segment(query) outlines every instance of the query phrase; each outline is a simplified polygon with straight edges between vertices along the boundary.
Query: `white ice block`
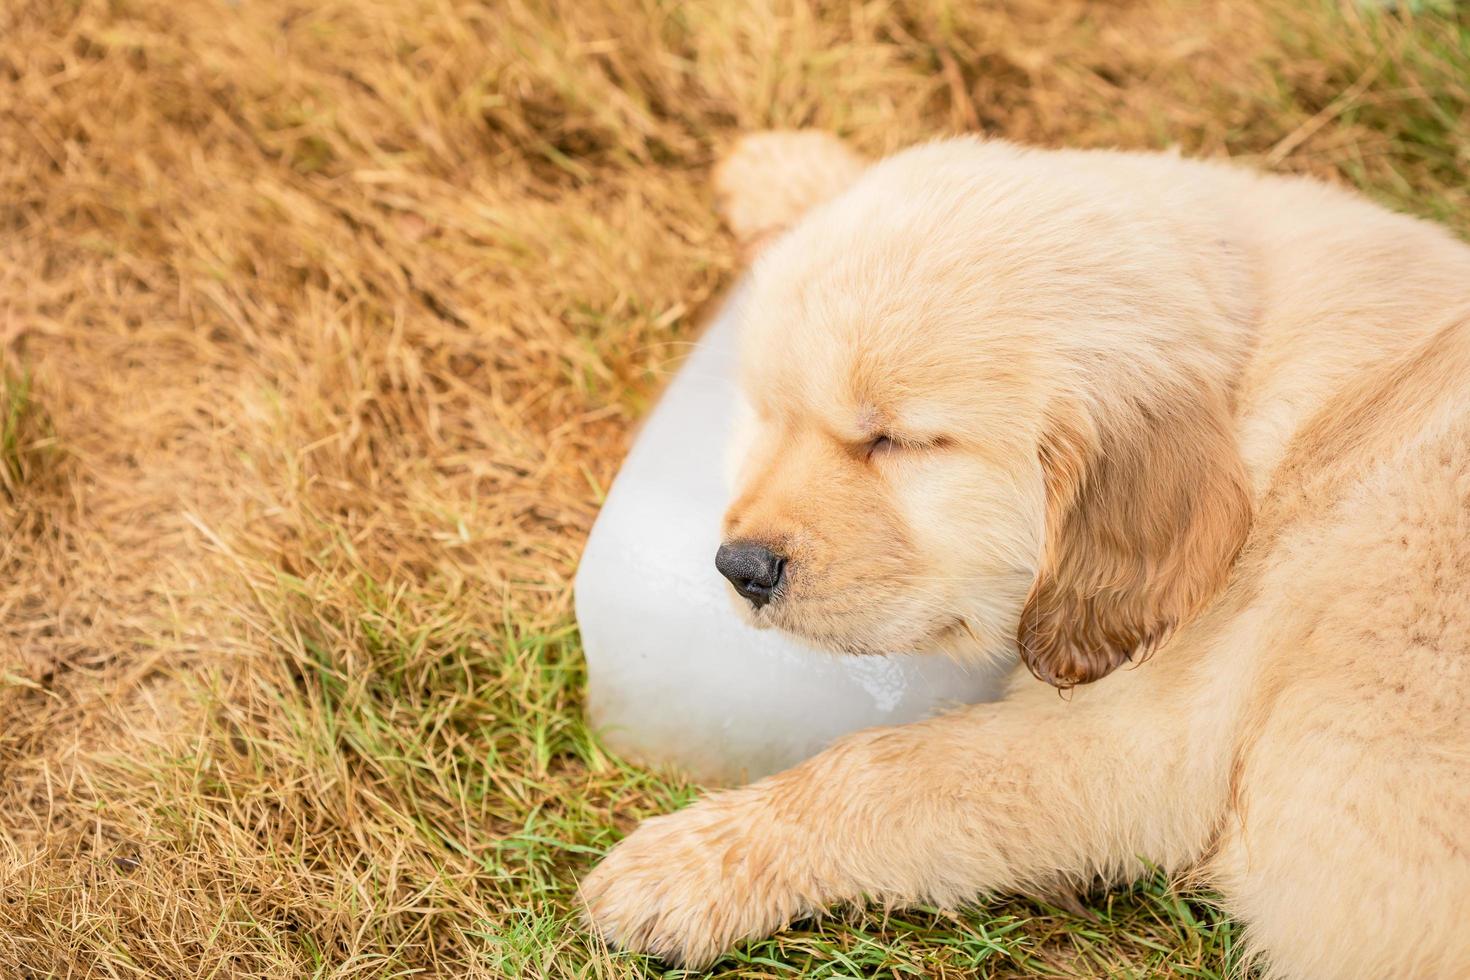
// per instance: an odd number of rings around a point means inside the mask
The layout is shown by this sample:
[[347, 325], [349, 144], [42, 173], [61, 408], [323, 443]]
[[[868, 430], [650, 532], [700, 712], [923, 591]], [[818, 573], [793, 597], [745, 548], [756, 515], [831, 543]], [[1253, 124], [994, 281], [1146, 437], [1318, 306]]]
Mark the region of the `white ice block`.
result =
[[738, 295], [712, 323], [651, 414], [616, 479], [589, 538], [576, 578], [576, 609], [590, 676], [589, 715], [611, 748], [646, 765], [672, 764], [707, 782], [735, 783], [781, 770], [813, 754], [840, 735], [860, 728], [918, 720], [943, 707], [997, 698], [1007, 665], [966, 666], [939, 654], [852, 657], [809, 648], [788, 634], [751, 627], [737, 615], [727, 583], [714, 568], [721, 519], [729, 499], [724, 456], [737, 408], [734, 366]]

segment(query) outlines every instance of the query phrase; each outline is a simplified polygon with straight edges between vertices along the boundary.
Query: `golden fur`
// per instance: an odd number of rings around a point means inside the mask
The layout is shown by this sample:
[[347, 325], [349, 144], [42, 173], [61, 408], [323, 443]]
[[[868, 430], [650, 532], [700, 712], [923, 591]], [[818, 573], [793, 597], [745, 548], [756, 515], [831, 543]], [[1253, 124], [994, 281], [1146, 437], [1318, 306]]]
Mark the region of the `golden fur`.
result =
[[1027, 151], [999, 141], [952, 140], [918, 147], [866, 168], [835, 140], [815, 133], [747, 137], [716, 174], [728, 221], [757, 257], [745, 313], [743, 383], [751, 408], [726, 537], [762, 542], [788, 557], [788, 583], [755, 619], [853, 654], [943, 646], [959, 657], [1018, 653], [1031, 674], [1073, 692], [1066, 698], [1021, 671], [1006, 698], [907, 726], [856, 733], [794, 769], [643, 824], [582, 883], [590, 921], [610, 942], [692, 964], [837, 901], [960, 903], [983, 894], [1123, 881], [1151, 864], [1198, 874], [1221, 890], [1271, 974], [1288, 977], [1470, 977], [1470, 461], [1470, 250], [1442, 231], [1321, 185], [1162, 155]]

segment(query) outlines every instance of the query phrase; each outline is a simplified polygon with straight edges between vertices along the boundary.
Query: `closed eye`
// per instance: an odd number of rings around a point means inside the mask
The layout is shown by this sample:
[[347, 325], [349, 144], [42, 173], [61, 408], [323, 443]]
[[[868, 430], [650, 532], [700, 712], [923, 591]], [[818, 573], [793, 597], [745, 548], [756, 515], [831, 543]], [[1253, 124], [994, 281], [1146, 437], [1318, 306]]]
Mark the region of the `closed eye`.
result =
[[869, 460], [899, 452], [941, 449], [950, 445], [951, 440], [943, 436], [921, 441], [886, 435], [879, 435], [868, 441], [864, 446], [865, 458]]
[[897, 444], [890, 436], [880, 435], [869, 441], [866, 447], [866, 457], [869, 461], [876, 456], [892, 452], [897, 448]]

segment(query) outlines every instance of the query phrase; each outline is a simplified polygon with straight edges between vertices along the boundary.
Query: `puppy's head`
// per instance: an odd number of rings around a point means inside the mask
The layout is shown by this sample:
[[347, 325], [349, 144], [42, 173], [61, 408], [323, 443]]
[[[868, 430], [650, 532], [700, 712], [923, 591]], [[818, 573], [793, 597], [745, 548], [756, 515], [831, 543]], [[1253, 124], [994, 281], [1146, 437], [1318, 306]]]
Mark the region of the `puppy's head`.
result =
[[1096, 679], [1155, 645], [1217, 590], [1247, 531], [1249, 496], [1229, 425], [1229, 402], [1249, 336], [1249, 277], [1225, 230], [1188, 216], [1201, 202], [1136, 188], [1137, 176], [1113, 176], [1081, 155], [1028, 153], [1004, 144], [959, 141], [914, 149], [869, 168], [844, 194], [815, 208], [759, 256], [743, 315], [742, 387], [750, 410], [738, 447], [737, 485], [716, 562], [756, 621], [851, 654], [941, 648], [992, 653], [1015, 648], [1037, 676], [1063, 687]]

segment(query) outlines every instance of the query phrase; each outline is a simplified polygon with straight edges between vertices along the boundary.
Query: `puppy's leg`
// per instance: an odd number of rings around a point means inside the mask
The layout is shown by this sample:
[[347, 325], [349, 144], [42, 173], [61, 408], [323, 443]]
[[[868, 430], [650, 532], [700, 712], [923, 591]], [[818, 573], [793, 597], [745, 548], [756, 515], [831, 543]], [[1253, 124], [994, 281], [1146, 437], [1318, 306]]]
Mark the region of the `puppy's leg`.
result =
[[1263, 687], [1262, 721], [1245, 726], [1252, 739], [1241, 759], [1239, 805], [1211, 867], [1231, 909], [1247, 923], [1246, 938], [1268, 963], [1268, 975], [1296, 978], [1470, 978], [1470, 613], [1462, 586], [1470, 566], [1470, 478], [1464, 473], [1470, 438], [1468, 426], [1412, 461], [1396, 460], [1392, 482], [1379, 475], [1349, 497], [1338, 527], [1305, 531], [1320, 550], [1299, 549], [1300, 565], [1281, 568], [1282, 587], [1262, 590], [1290, 597], [1279, 619], [1292, 625], [1279, 646], [1290, 657], [1274, 665]]
[[993, 891], [1050, 890], [1060, 882], [1123, 877], [1140, 871], [1139, 857], [1172, 868], [1195, 860], [1217, 824], [1227, 789], [1219, 746], [1190, 731], [1192, 715], [1166, 707], [1169, 699], [1148, 684], [1140, 670], [1125, 672], [1074, 693], [1070, 702], [1029, 679], [1007, 702], [975, 706], [930, 721], [858, 733], [792, 770], [734, 791], [715, 795], [683, 811], [647, 821], [614, 850], [583, 883], [581, 893], [592, 924], [612, 943], [688, 964], [703, 965], [740, 939], [768, 934], [793, 919], [837, 901], [871, 898], [889, 904], [932, 902], [951, 905]]
[[1269, 977], [1378, 980], [1385, 977], [1470, 978], [1470, 758], [1463, 735], [1456, 746], [1431, 730], [1385, 738], [1375, 723], [1391, 717], [1409, 727], [1416, 705], [1391, 706], [1392, 696], [1380, 696], [1377, 704], [1344, 713], [1341, 701], [1317, 698], [1303, 691], [1290, 695], [1266, 727], [1244, 765], [1241, 813], [1228, 819], [1220, 848], [1210, 863], [1211, 878], [1224, 893], [1229, 909], [1246, 923], [1246, 941], [1265, 961]]
[[758, 251], [765, 243], [799, 219], [810, 208], [840, 193], [860, 175], [865, 163], [833, 135], [813, 130], [760, 132], [743, 137], [717, 167], [713, 176], [722, 214], [748, 257]]

